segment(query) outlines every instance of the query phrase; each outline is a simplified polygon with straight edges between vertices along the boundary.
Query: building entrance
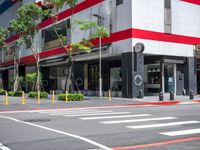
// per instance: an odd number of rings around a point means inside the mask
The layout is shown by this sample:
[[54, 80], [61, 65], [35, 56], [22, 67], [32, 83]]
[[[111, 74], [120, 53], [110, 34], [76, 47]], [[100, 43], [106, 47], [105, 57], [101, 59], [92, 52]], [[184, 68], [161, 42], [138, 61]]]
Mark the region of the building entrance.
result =
[[164, 91], [165, 93], [174, 92], [175, 94], [175, 65], [173, 64], [163, 64], [164, 66], [164, 71], [163, 69], [164, 73], [164, 82], [163, 80], [164, 86]]

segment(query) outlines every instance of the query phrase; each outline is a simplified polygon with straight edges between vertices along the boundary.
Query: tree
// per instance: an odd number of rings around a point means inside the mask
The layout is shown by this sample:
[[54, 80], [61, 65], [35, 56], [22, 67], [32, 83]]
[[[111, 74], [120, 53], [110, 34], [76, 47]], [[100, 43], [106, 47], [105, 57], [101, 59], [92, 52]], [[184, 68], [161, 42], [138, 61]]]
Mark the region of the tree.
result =
[[8, 30], [0, 26], [0, 47], [4, 46], [6, 43], [5, 41], [8, 35]]
[[[0, 49], [3, 54], [3, 50], [5, 50], [6, 49], [7, 43], [5, 41], [8, 36], [8, 34], [9, 33], [8, 30], [6, 28], [0, 27]], [[2, 84], [1, 86], [3, 86]], [[1, 59], [3, 59], [1, 58]], [[3, 60], [2, 60], [3, 61]]]
[[[47, 11], [43, 11], [42, 8], [35, 4], [28, 4], [21, 7], [17, 10], [17, 19], [10, 22], [11, 29], [17, 33], [21, 34], [20, 35], [20, 38], [19, 38], [16, 43], [21, 51], [20, 46], [23, 44], [30, 44], [31, 48], [31, 50], [36, 61], [37, 74], [36, 87], [37, 91], [40, 91], [40, 67], [39, 63], [40, 61], [40, 57], [39, 52], [40, 52], [39, 48], [37, 44], [38, 43], [38, 39], [37, 36], [35, 36], [38, 31], [38, 23], [42, 21], [46, 16], [47, 15]], [[14, 90], [18, 90], [18, 86], [17, 88], [18, 82], [18, 71], [16, 74], [17, 79], [16, 77], [15, 82], [15, 86]], [[17, 70], [20, 62], [20, 55], [15, 63]]]
[[[70, 91], [70, 87], [72, 87], [71, 90], [73, 90], [73, 83], [74, 85], [73, 76], [73, 72], [72, 72], [74, 65], [74, 59], [72, 53], [75, 52], [80, 51], [88, 53], [91, 52], [91, 48], [93, 45], [91, 41], [91, 39], [101, 37], [105, 37], [109, 35], [108, 31], [103, 26], [99, 26], [97, 23], [90, 20], [75, 20], [73, 21], [74, 10], [78, 1], [79, 0], [46, 0], [46, 4], [47, 6], [51, 6], [51, 10], [53, 8], [55, 8], [56, 12], [55, 14], [50, 14], [51, 17], [54, 23], [54, 30], [59, 40], [62, 47], [65, 48], [66, 52], [69, 56], [69, 71], [67, 77], [66, 75], [65, 90], [66, 90]], [[63, 36], [58, 32], [59, 28], [56, 27], [56, 23], [58, 22], [58, 15], [59, 9], [63, 7], [64, 4], [68, 5], [71, 10], [71, 18], [70, 25], [71, 29], [70, 30], [71, 40], [73, 35], [72, 26], [77, 26], [81, 29], [80, 30], [84, 32], [84, 35], [81, 41], [71, 43], [70, 46], [65, 45], [63, 42]], [[96, 31], [88, 37], [86, 37], [87, 34], [85, 33], [92, 31], [92, 30]]]

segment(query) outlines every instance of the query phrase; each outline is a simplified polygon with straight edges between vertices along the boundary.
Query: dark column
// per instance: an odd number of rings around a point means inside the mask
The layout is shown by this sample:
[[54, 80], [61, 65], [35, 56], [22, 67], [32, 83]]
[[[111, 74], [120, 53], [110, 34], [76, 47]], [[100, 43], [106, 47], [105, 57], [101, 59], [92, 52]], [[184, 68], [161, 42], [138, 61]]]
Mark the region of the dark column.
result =
[[80, 90], [84, 90], [84, 64], [82, 63], [75, 62], [74, 65], [74, 76], [75, 84], [77, 85], [74, 85], [74, 88], [77, 92], [78, 88]]
[[129, 98], [138, 97], [139, 95], [139, 91], [142, 90], [142, 94], [144, 94], [144, 86], [143, 82], [144, 76], [144, 58], [143, 54], [139, 53], [134, 53], [134, 54], [131, 52], [127, 52], [129, 53], [123, 53], [122, 56], [122, 97]]
[[184, 84], [184, 65], [181, 65], [177, 64], [176, 77], [175, 81], [176, 79], [176, 94], [179, 95], [183, 95], [183, 89], [185, 89]]
[[196, 95], [197, 91], [197, 77], [195, 64], [194, 59], [193, 57], [189, 57], [188, 59], [187, 57], [187, 62], [184, 67], [184, 79], [186, 92], [188, 95], [190, 91], [193, 91]]
[[46, 92], [50, 92], [50, 85], [49, 72], [49, 67], [41, 67], [41, 71], [43, 79], [42, 84], [43, 87]]
[[9, 86], [8, 77], [8, 70], [6, 70], [1, 72], [2, 74], [2, 75], [3, 89], [8, 90]]
[[21, 66], [19, 66], [19, 76], [25, 76], [25, 66], [23, 65]]

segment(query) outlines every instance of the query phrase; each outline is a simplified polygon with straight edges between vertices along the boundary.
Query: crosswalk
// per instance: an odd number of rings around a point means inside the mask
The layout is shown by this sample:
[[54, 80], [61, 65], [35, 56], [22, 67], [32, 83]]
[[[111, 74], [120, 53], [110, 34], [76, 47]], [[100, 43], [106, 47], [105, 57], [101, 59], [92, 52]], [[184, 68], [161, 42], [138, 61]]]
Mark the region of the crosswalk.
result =
[[[51, 115], [53, 116], [74, 117], [83, 121], [95, 121], [102, 124], [107, 125], [121, 125], [126, 128], [130, 130], [136, 131], [140, 131], [142, 129], [146, 129], [153, 130], [158, 129], [158, 134], [166, 136], [182, 136], [187, 135], [200, 134], [200, 128], [187, 129], [193, 127], [191, 126], [200, 124], [200, 120], [183, 120], [183, 118], [181, 118], [174, 116], [161, 116], [157, 117], [156, 115], [144, 113], [138, 114], [133, 114], [132, 112], [126, 111], [117, 111], [109, 109], [105, 109], [101, 110], [102, 109], [87, 108], [83, 108], [83, 109], [61, 110], [47, 110], [41, 111], [38, 113]], [[180, 128], [177, 129], [177, 127], [182, 127], [179, 129]], [[173, 130], [175, 127], [177, 130]], [[162, 132], [163, 129], [165, 132]], [[182, 128], [186, 128], [186, 129], [182, 129]], [[166, 132], [166, 130], [170, 130]]]

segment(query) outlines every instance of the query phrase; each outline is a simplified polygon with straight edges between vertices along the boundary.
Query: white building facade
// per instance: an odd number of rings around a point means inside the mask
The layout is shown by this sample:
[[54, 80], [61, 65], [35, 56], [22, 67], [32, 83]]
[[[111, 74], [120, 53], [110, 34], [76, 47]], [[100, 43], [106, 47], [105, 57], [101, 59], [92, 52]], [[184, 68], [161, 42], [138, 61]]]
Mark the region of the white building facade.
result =
[[[108, 29], [110, 36], [102, 39], [102, 73], [103, 93], [106, 97], [109, 89], [112, 90], [112, 95], [120, 97], [138, 97], [142, 95], [158, 95], [159, 92], [167, 93], [172, 91], [178, 95], [181, 95], [185, 89], [187, 95], [191, 90], [196, 93], [200, 92], [198, 85], [200, 81], [200, 74], [198, 70], [198, 54], [194, 53], [194, 45], [200, 43], [200, 4], [194, 0], [80, 0], [75, 9], [75, 12], [72, 18], [69, 8], [65, 6], [61, 9], [59, 14], [60, 18], [58, 25], [62, 30], [63, 34], [68, 38], [66, 44], [73, 42], [80, 41], [84, 34], [77, 27], [70, 27], [70, 21], [77, 19], [89, 19], [94, 21], [98, 21], [97, 15], [102, 18], [102, 25]], [[35, 46], [40, 50], [41, 62], [41, 71], [43, 74], [45, 82], [44, 86], [45, 90], [49, 92], [56, 89], [58, 93], [63, 91], [68, 70], [68, 57], [66, 51], [60, 45], [53, 30], [51, 19], [47, 19], [40, 24], [40, 31], [37, 33]], [[86, 95], [98, 95], [99, 87], [99, 45], [98, 40], [93, 43], [95, 45], [90, 54], [83, 54], [75, 55], [74, 77], [75, 81], [74, 90], [80, 90]], [[1, 51], [1, 67], [2, 83], [5, 89], [9, 88], [8, 81], [14, 76], [13, 65], [13, 52], [15, 51], [12, 47], [12, 43], [17, 39], [17, 35], [13, 35], [6, 40], [11, 45], [9, 50], [5, 51]], [[28, 73], [35, 72], [35, 60], [29, 47], [25, 45], [21, 48], [21, 58], [20, 75], [23, 76]], [[9, 25], [9, 21], [15, 18], [14, 12], [28, 0], [23, 1], [17, 1], [9, 7], [0, 13], [1, 26], [5, 27]], [[137, 43], [142, 43], [146, 49], [141, 53], [136, 53], [134, 47]], [[44, 2], [30, 1], [36, 3], [42, 3]], [[69, 34], [72, 29], [72, 35]]]

